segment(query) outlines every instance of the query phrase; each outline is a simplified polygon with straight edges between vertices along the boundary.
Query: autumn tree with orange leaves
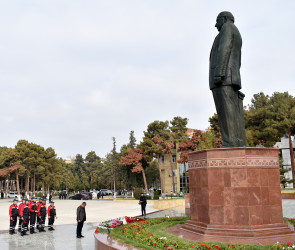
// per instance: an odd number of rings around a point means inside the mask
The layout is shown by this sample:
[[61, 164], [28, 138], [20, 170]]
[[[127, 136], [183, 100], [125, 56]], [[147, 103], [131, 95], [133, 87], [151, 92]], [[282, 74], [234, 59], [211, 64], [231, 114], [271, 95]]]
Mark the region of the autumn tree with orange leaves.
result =
[[123, 166], [132, 166], [132, 167], [131, 171], [134, 173], [142, 173], [144, 183], [144, 187], [146, 194], [148, 191], [148, 190], [144, 166], [147, 163], [144, 161], [143, 154], [143, 150], [138, 148], [133, 148], [135, 149], [130, 148], [128, 151], [128, 154], [124, 157], [122, 157], [120, 162], [119, 164]]

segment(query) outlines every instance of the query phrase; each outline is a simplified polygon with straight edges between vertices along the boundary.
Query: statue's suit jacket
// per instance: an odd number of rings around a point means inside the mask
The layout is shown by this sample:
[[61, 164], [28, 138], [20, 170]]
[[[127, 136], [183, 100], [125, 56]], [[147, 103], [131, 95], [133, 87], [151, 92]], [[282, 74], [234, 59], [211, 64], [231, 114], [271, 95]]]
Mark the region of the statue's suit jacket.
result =
[[[242, 39], [239, 31], [233, 22], [228, 21], [224, 23], [219, 33], [216, 37], [213, 44], [210, 55], [209, 85], [211, 90], [217, 87], [222, 86], [229, 86], [231, 85], [237, 90], [241, 89], [240, 67], [241, 65], [241, 55]], [[214, 82], [214, 77], [223, 77], [222, 83], [217, 86]]]

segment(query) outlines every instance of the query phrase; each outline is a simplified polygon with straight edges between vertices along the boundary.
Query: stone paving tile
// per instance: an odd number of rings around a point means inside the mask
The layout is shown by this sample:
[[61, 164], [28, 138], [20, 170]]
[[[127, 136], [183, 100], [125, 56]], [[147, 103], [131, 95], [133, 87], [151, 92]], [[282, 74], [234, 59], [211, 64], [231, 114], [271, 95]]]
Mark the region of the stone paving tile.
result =
[[24, 236], [20, 236], [20, 234], [9, 235], [8, 233], [4, 233], [0, 234], [0, 250], [28, 250], [26, 249], [34, 250], [40, 250], [44, 249], [49, 250], [65, 250], [69, 249], [84, 250], [94, 249], [95, 243], [94, 239], [93, 234], [95, 230], [97, 223], [88, 223], [84, 225], [82, 233], [85, 237], [78, 239], [76, 237], [76, 225], [64, 225], [56, 226], [56, 231], [48, 231], [44, 232], [33, 234], [29, 234]]

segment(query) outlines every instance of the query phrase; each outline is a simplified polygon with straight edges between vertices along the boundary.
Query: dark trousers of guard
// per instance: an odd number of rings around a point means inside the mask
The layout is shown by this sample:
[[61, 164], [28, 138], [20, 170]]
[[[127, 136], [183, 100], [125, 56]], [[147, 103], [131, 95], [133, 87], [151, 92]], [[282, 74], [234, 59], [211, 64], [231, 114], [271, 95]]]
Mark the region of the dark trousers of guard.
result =
[[10, 225], [9, 232], [10, 234], [14, 234], [15, 233], [15, 229], [17, 222], [17, 217], [12, 217], [12, 219], [10, 219]]
[[21, 232], [21, 236], [26, 235], [27, 230], [28, 232], [29, 217], [22, 217], [24, 218], [22, 223]]
[[36, 213], [32, 213], [30, 217], [30, 232], [31, 234], [35, 233], [35, 229], [36, 219]]
[[53, 228], [53, 226], [55, 220], [54, 216], [50, 216], [50, 218], [48, 220], [48, 227], [50, 231], [52, 230], [56, 230]]
[[82, 221], [77, 223], [77, 237], [81, 237], [82, 233], [83, 223], [84, 225], [84, 220], [82, 220]]
[[21, 232], [21, 229], [23, 220], [20, 218], [19, 218], [18, 231], [19, 232]]
[[36, 226], [39, 231], [40, 225], [39, 227], [40, 221], [40, 219], [38, 215], [36, 216], [37, 218], [37, 226]]
[[141, 204], [141, 208], [142, 216], [146, 216], [146, 204]]
[[45, 232], [45, 217], [47, 216], [43, 215], [42, 217], [42, 214], [39, 222], [39, 232]]

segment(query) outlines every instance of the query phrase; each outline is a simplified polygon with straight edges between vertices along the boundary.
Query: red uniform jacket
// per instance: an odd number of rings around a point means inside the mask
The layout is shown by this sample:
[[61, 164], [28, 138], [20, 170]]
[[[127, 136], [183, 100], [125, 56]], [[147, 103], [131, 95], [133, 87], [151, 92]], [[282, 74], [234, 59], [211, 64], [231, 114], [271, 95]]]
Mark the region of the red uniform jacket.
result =
[[25, 207], [29, 207], [27, 206], [29, 205], [23, 204], [19, 210], [19, 214], [22, 218], [23, 216], [23, 212]]
[[9, 216], [12, 217], [17, 217], [18, 215], [18, 205], [16, 205], [12, 204], [9, 208]]
[[46, 215], [46, 205], [42, 203], [40, 203], [37, 208], [38, 212], [38, 216], [42, 215], [41, 214], [41, 211], [44, 207], [45, 209], [45, 217]]
[[19, 207], [19, 212], [21, 210], [24, 204], [25, 203], [21, 203], [17, 206]]
[[56, 216], [56, 211], [55, 206], [50, 205], [48, 208], [48, 216]]

